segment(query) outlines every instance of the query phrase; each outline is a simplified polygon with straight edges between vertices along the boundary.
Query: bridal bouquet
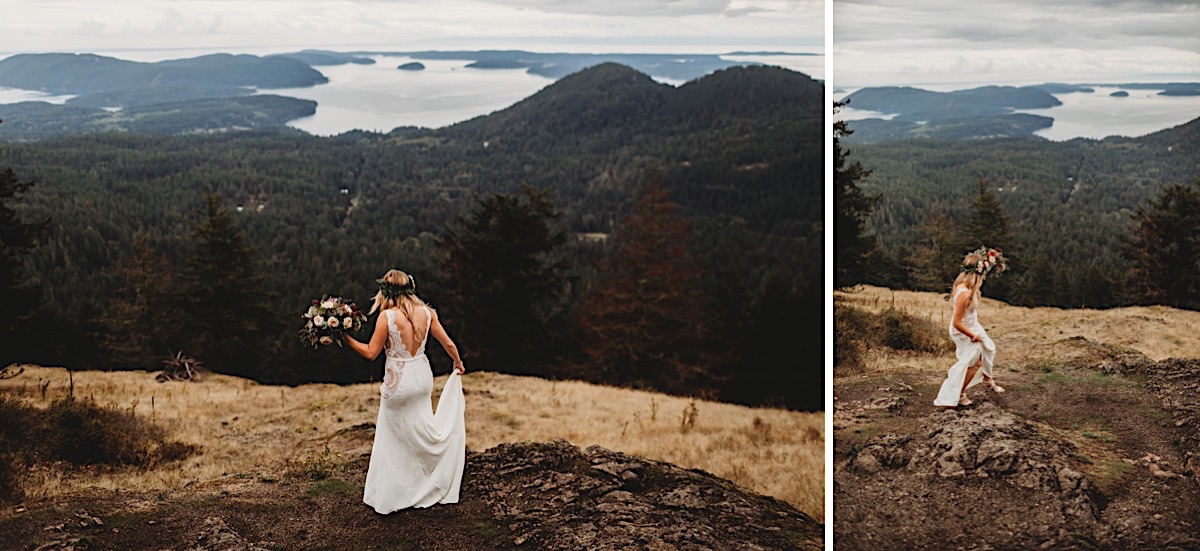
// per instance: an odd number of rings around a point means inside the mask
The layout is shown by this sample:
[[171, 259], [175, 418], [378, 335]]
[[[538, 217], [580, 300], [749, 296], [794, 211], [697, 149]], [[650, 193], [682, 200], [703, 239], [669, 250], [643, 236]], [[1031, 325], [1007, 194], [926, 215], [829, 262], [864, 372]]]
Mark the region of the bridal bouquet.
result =
[[312, 347], [326, 346], [335, 343], [342, 347], [342, 334], [346, 331], [358, 331], [367, 320], [367, 316], [359, 310], [355, 304], [348, 302], [340, 297], [327, 297], [320, 300], [313, 300], [311, 306], [301, 316], [306, 323], [300, 330], [300, 337], [303, 342]]

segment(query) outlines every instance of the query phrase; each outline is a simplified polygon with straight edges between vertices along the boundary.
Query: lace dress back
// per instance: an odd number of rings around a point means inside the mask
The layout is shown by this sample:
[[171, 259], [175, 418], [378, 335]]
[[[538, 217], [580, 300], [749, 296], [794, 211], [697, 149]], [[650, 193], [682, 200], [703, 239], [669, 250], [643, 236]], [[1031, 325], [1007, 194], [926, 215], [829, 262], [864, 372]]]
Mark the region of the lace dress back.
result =
[[383, 514], [411, 507], [426, 507], [438, 503], [454, 503], [458, 502], [465, 457], [464, 399], [460, 374], [453, 373], [448, 377], [437, 404], [436, 414], [432, 409], [433, 376], [425, 350], [433, 313], [425, 307], [425, 333], [413, 354], [405, 347], [396, 319], [404, 315], [390, 308], [383, 313], [387, 316], [388, 336], [385, 346], [385, 371], [375, 435], [364, 491], [364, 502]]
[[423, 307], [426, 317], [426, 325], [424, 336], [420, 342], [415, 354], [410, 353], [406, 348], [395, 317], [400, 314], [394, 309], [383, 310], [387, 318], [388, 335], [384, 352], [387, 359], [385, 366], [385, 376], [381, 391], [384, 398], [390, 398], [398, 388], [406, 365], [410, 362], [425, 358], [425, 348], [432, 320], [432, 316], [428, 307]]

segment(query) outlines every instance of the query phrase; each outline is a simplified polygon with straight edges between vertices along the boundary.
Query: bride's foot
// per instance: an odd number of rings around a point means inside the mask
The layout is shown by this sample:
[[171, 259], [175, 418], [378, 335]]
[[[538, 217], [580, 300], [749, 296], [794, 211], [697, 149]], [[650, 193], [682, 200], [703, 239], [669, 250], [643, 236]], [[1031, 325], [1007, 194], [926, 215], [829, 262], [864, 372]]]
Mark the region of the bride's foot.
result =
[[962, 406], [969, 406], [974, 403], [965, 395], [967, 394], [962, 394], [960, 398], [959, 405]]
[[1001, 393], [1005, 392], [1005, 389], [995, 383], [994, 379], [990, 378], [986, 378], [984, 382], [989, 385], [992, 390], [997, 393]]

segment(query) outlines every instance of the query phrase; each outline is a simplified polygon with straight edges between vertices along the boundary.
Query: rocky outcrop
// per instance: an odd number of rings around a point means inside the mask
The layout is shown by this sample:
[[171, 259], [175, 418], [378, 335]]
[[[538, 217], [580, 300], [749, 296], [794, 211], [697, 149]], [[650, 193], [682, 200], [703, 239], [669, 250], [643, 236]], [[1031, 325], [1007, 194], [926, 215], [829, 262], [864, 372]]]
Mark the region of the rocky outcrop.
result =
[[727, 550], [822, 549], [822, 525], [784, 502], [755, 494], [705, 472], [685, 469], [592, 446], [582, 451], [563, 440], [546, 443], [503, 444], [481, 453], [469, 453], [463, 499], [482, 499], [491, 506], [496, 520], [517, 535], [513, 543], [523, 548], [544, 550], [565, 549], [637, 549]]
[[1040, 494], [1055, 496], [1063, 514], [1086, 522], [1096, 518], [1099, 510], [1089, 483], [1082, 473], [1072, 467], [1067, 459], [1072, 451], [1069, 444], [1041, 436], [1036, 426], [986, 401], [975, 409], [940, 411], [930, 416], [926, 424], [926, 436], [922, 438], [887, 434], [873, 439], [850, 461], [849, 468], [859, 473], [874, 474], [886, 469], [902, 469], [912, 474], [943, 479], [972, 478], [983, 479], [994, 478], [1019, 488], [1034, 490]]
[[254, 543], [248, 542], [237, 532], [229, 526], [222, 517], [206, 517], [203, 527], [198, 534], [194, 544], [185, 551], [269, 551], [273, 547], [268, 543]]

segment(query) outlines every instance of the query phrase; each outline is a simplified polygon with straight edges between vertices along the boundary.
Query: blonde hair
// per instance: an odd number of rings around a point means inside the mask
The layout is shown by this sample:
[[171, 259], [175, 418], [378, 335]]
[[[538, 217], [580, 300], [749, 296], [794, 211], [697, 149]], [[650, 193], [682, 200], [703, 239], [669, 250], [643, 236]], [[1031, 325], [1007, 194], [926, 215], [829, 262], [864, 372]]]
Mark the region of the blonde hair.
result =
[[[426, 328], [420, 328], [413, 322], [412, 313], [415, 308], [428, 306], [415, 293], [415, 280], [408, 274], [400, 270], [392, 269], [385, 274], [380, 285], [380, 289], [375, 296], [369, 314], [381, 309], [385, 310], [398, 307], [412, 326], [416, 341], [421, 342], [425, 337], [424, 332]], [[406, 292], [384, 294], [385, 285], [394, 289], [406, 289]]]
[[[977, 303], [980, 296], [980, 290], [986, 276], [973, 269], [977, 264], [983, 260], [983, 256], [975, 251], [965, 256], [960, 266], [960, 274], [956, 277], [952, 286], [951, 293], [952, 297], [959, 286], [963, 286], [972, 291], [972, 302]], [[964, 271], [963, 267], [971, 268]]]

